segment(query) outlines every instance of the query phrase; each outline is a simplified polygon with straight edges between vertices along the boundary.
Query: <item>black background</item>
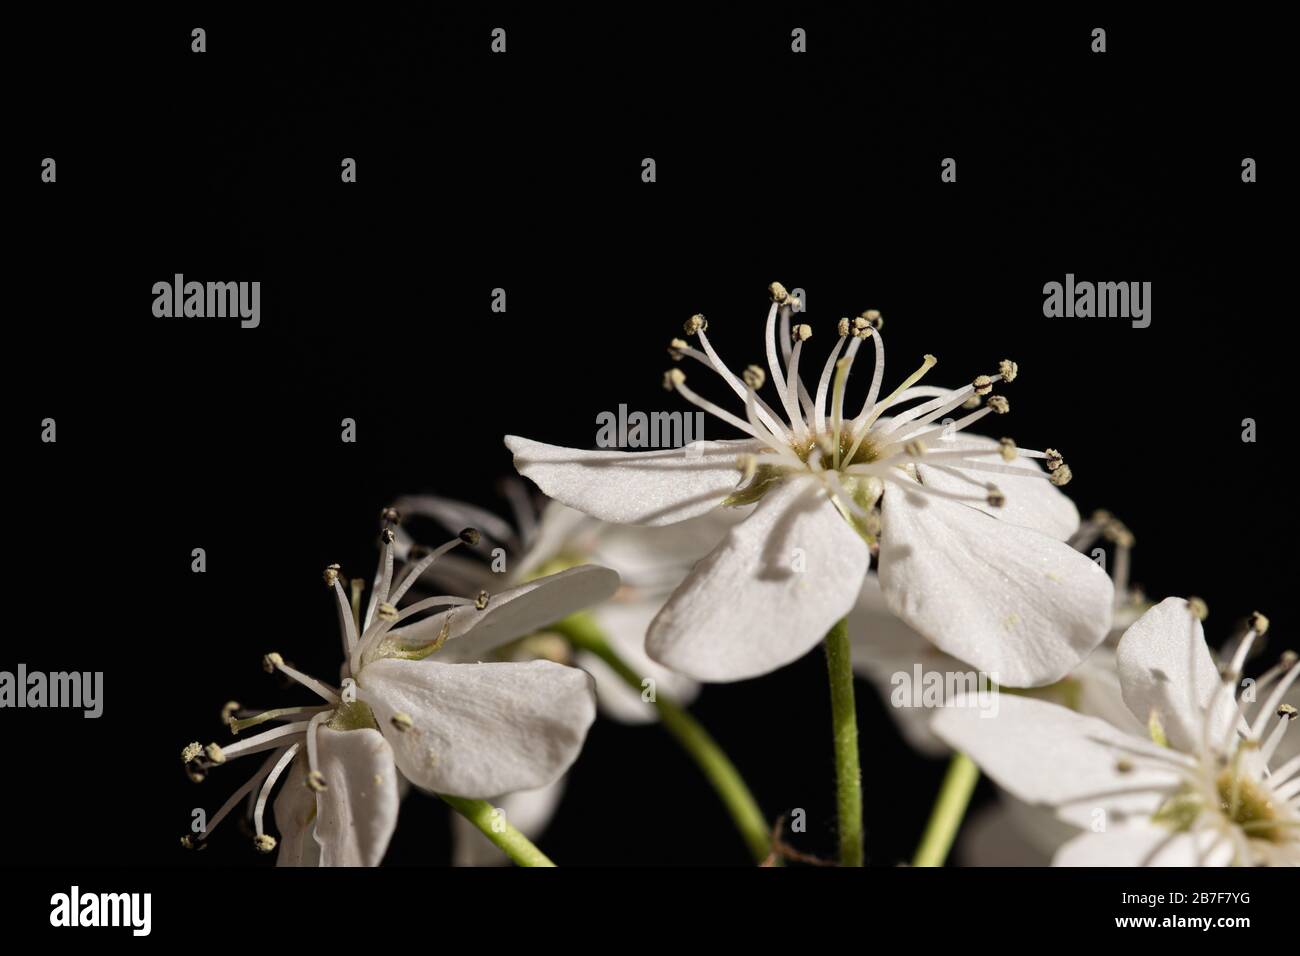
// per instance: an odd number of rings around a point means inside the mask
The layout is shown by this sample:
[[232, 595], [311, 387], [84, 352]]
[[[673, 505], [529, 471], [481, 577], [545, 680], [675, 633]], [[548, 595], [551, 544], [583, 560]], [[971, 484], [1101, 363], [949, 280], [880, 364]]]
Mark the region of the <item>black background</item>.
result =
[[[758, 359], [768, 282], [806, 289], [818, 363], [838, 317], [874, 307], [885, 313], [893, 384], [932, 351], [936, 383], [960, 384], [1009, 355], [1022, 366], [1002, 428], [1027, 447], [1059, 446], [1072, 462], [1079, 508], [1109, 507], [1137, 533], [1135, 575], [1153, 596], [1199, 594], [1209, 601], [1212, 642], [1257, 606], [1274, 620], [1272, 656], [1291, 641], [1294, 525], [1283, 376], [1290, 374], [1289, 221], [1282, 198], [1280, 31], [1253, 10], [1210, 18], [1134, 15], [1090, 6], [1062, 13], [811, 8], [487, 8], [469, 17], [446, 12], [190, 12], [55, 15], [11, 24], [7, 360], [10, 632], [0, 668], [104, 670], [106, 714], [94, 722], [67, 711], [7, 711], [0, 716], [8, 865], [267, 865], [232, 825], [201, 855], [178, 848], [195, 805], [213, 810], [251, 767], [232, 766], [195, 789], [176, 759], [186, 741], [219, 737], [218, 709], [229, 697], [271, 705], [287, 698], [258, 664], [274, 648], [318, 675], [337, 668], [335, 615], [318, 575], [330, 561], [368, 575], [380, 508], [401, 493], [432, 491], [503, 509], [492, 487], [511, 471], [503, 433], [591, 448], [601, 410], [683, 408], [659, 387], [667, 342], [695, 310], [709, 315], [711, 338], [734, 365]], [[597, 722], [542, 848], [563, 864], [739, 864], [748, 857], [710, 790], [662, 730]], [[817, 652], [775, 675], [707, 689], [694, 709], [739, 765], [769, 815], [806, 808], [805, 851], [833, 854], [833, 792], [824, 661]], [[907, 750], [870, 688], [859, 682], [869, 862], [889, 865], [910, 858], [944, 768]], [[173, 275], [262, 281], [262, 326], [153, 318], [150, 287]], [[1153, 324], [1042, 317], [1042, 285], [1070, 272], [1083, 279], [1153, 282]], [[418, 794], [405, 803], [388, 863], [446, 862], [446, 808]], [[508, 54], [489, 53], [491, 27], [508, 29]], [[58, 159], [58, 184], [38, 181], [42, 157]], [[338, 181], [343, 156], [358, 160], [358, 184]], [[58, 444], [40, 443], [39, 421], [57, 418]], [[1089, 52], [1092, 27], [1108, 29], [1108, 53]], [[793, 27], [808, 30], [808, 54], [789, 53]], [[1241, 183], [1242, 157], [1258, 160], [1260, 183]], [[957, 158], [958, 183], [940, 183], [941, 158]], [[358, 443], [339, 442], [342, 417], [358, 420]], [[190, 573], [191, 548], [207, 549], [208, 573]], [[190, 53], [192, 27], [206, 27], [208, 53]], [[507, 289], [508, 313], [490, 312], [492, 288]], [[1240, 441], [1244, 417], [1258, 421], [1258, 443]], [[656, 158], [658, 182], [640, 182], [645, 156]]]

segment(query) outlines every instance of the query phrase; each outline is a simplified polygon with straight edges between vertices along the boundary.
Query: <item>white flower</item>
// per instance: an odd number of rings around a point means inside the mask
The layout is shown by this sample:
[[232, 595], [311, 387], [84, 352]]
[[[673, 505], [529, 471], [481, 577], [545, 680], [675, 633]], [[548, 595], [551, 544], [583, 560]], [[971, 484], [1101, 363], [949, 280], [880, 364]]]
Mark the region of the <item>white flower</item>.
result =
[[[674, 593], [650, 627], [646, 647], [651, 658], [701, 681], [731, 681], [767, 673], [803, 655], [853, 606], [870, 563], [871, 547], [879, 546], [879, 577], [889, 608], [943, 649], [1018, 687], [1052, 682], [1069, 672], [1109, 630], [1111, 584], [1104, 572], [1062, 542], [1079, 524], [1073, 504], [1053, 486], [1068, 482], [1071, 471], [1055, 451], [1038, 452], [963, 432], [989, 413], [1008, 410], [1000, 395], [948, 425], [940, 419], [959, 407], [977, 402], [1018, 372], [1012, 361], [956, 390], [914, 385], [936, 361], [931, 357], [890, 394], [882, 396], [883, 344], [876, 312], [840, 322], [840, 336], [813, 389], [801, 382], [798, 369], [811, 328], [800, 324], [790, 333], [790, 299], [776, 284], [766, 326], [768, 372], [752, 365], [739, 377], [723, 363], [709, 341], [703, 316], [694, 316], [685, 327], [702, 348], [674, 339], [669, 353], [711, 367], [746, 405], [741, 419], [691, 390], [679, 368], [666, 374], [665, 385], [750, 436], [741, 440], [697, 442], [683, 449], [645, 452], [580, 451], [507, 436], [518, 470], [559, 501], [605, 521], [662, 526], [707, 513], [723, 504], [757, 504]], [[856, 417], [844, 415], [845, 388], [855, 356], [869, 337], [877, 359], [868, 393]], [[756, 394], [769, 373], [779, 398], [779, 412]], [[778, 314], [784, 363], [778, 356]], [[903, 401], [926, 400], [900, 411]]]
[[996, 717], [987, 719], [959, 702], [935, 716], [933, 730], [951, 746], [969, 754], [997, 783], [1025, 802], [1054, 808], [1061, 819], [1085, 829], [1056, 853], [1057, 865], [1295, 865], [1300, 862], [1300, 755], [1279, 764], [1275, 757], [1296, 709], [1282, 701], [1300, 672], [1294, 653], [1252, 685], [1252, 699], [1234, 699], [1234, 690], [1253, 640], [1267, 629], [1267, 621], [1257, 614], [1221, 678], [1205, 644], [1199, 615], [1187, 601], [1171, 597], [1144, 614], [1122, 637], [1116, 653], [1122, 696], [1136, 720], [1150, 728], [1150, 739], [1044, 701], [1003, 694]]
[[[538, 514], [521, 481], [504, 485], [516, 526], [471, 504], [431, 495], [403, 496], [393, 506], [404, 516], [431, 519], [451, 530], [472, 522], [482, 533], [474, 548], [483, 560], [447, 556], [428, 570], [421, 580], [438, 587], [467, 592], [522, 583], [556, 569], [592, 563], [617, 571], [622, 583], [616, 595], [587, 610], [619, 655], [635, 672], [653, 682], [654, 691], [685, 705], [697, 696], [700, 684], [651, 661], [644, 652], [645, 631], [671, 590], [681, 582], [693, 562], [714, 547], [728, 525], [722, 517], [705, 516], [666, 527], [644, 527], [603, 523], [552, 500]], [[607, 718], [639, 725], [657, 720], [658, 710], [595, 655], [580, 650], [572, 660], [595, 678], [598, 707]], [[515, 828], [533, 840], [541, 835], [557, 808], [564, 789], [563, 777], [547, 787], [489, 798]], [[462, 867], [507, 864], [508, 857], [467, 820], [453, 814], [453, 861]], [[522, 656], [546, 656], [558, 660], [567, 659], [569, 648], [540, 634], [498, 651], [519, 660]], [[411, 539], [405, 527], [398, 530], [397, 548], [409, 547]]]
[[288, 782], [275, 801], [281, 864], [378, 865], [394, 830], [400, 800], [399, 775], [429, 791], [471, 798], [541, 787], [559, 778], [575, 760], [596, 711], [591, 679], [580, 670], [545, 661], [490, 663], [445, 663], [444, 646], [457, 649], [459, 660], [469, 660], [606, 598], [618, 588], [615, 572], [594, 566], [577, 567], [490, 595], [485, 590], [473, 598], [435, 596], [397, 607], [411, 586], [436, 560], [458, 544], [478, 540], [473, 529], [399, 570], [395, 566], [393, 529], [386, 527], [376, 583], [359, 630], [336, 565], [326, 570], [324, 579], [336, 596], [346, 659], [339, 688], [303, 674], [272, 652], [263, 662], [318, 694], [324, 706], [275, 710], [241, 719], [230, 704], [229, 725], [235, 733], [266, 722], [289, 721], [273, 729], [224, 746], [191, 744], [182, 755], [195, 778], [232, 758], [271, 751], [263, 767], [210, 819], [205, 836], [247, 795], [258, 789], [254, 815], [257, 848], [268, 852], [278, 844], [264, 829], [264, 807], [278, 778], [288, 771]]

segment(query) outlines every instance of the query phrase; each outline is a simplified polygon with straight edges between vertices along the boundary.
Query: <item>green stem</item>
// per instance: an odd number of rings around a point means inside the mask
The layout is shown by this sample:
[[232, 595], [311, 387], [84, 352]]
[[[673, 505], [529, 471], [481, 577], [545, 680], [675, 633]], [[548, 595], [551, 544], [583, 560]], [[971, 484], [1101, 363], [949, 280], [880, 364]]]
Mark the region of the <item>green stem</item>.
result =
[[464, 798], [440, 794], [441, 799], [472, 823], [493, 843], [508, 855], [515, 864], [522, 867], [555, 867], [554, 863], [526, 837], [506, 821], [503, 815], [497, 814], [495, 808], [485, 800]]
[[963, 818], [979, 776], [979, 769], [969, 757], [961, 753], [955, 753], [950, 763], [920, 844], [912, 864], [917, 867], [939, 867], [943, 866]]
[[[768, 857], [771, 847], [771, 831], [756, 801], [735, 766], [703, 727], [681, 706], [656, 692], [654, 703], [664, 726], [695, 761], [722, 800], [755, 860], [761, 862]], [[579, 612], [549, 629], [565, 636], [573, 645], [597, 656], [609, 666], [635, 691], [643, 692], [642, 677], [620, 658], [591, 616]]]
[[842, 619], [827, 633], [824, 643], [829, 674], [834, 753], [836, 768], [836, 786], [840, 865], [858, 867], [864, 864], [862, 820], [862, 788], [858, 746], [858, 736], [851, 656], [846, 619]]

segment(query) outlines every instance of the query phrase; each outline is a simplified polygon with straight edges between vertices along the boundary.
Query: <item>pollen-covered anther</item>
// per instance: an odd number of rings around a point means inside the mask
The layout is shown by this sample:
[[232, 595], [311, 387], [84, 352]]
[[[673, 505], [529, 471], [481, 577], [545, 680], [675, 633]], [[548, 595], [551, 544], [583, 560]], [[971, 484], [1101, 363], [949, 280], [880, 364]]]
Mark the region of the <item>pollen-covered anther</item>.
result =
[[1045, 465], [1050, 472], [1054, 472], [1064, 464], [1064, 459], [1060, 452], [1053, 448], [1048, 448], [1044, 450], [1045, 460]]
[[962, 404], [962, 408], [966, 410], [972, 410], [980, 407], [982, 403], [982, 399], [979, 395], [971, 394]]
[[1300, 716], [1300, 711], [1293, 705], [1284, 703], [1279, 706], [1276, 712], [1277, 716], [1282, 719], [1293, 720]]
[[791, 331], [792, 342], [796, 343], [808, 340], [812, 335], [812, 329], [810, 325], [806, 324], [798, 324], [793, 327]]
[[401, 523], [401, 516], [396, 508], [390, 506], [383, 509], [381, 513], [381, 521], [387, 524], [391, 524], [396, 525]]
[[341, 570], [341, 566], [335, 563], [328, 566], [323, 573], [323, 579], [327, 586], [332, 587], [339, 581]]
[[384, 527], [381, 533], [381, 538], [384, 543], [391, 544], [395, 541], [396, 536], [394, 530], [390, 527]]
[[269, 673], [273, 673], [277, 667], [284, 665], [283, 657], [277, 652], [271, 652], [263, 656], [262, 666], [265, 672]]
[[873, 329], [869, 321], [862, 316], [858, 316], [852, 320], [852, 334], [858, 338], [864, 340], [870, 337], [873, 333]]
[[472, 546], [479, 544], [481, 537], [480, 533], [476, 528], [468, 527], [461, 530], [458, 535], [459, 540], [463, 543]]
[[1009, 383], [1014, 381], [1018, 374], [1018, 363], [1008, 359], [1004, 359], [999, 362], [998, 371], [1003, 381]]
[[1006, 414], [1010, 411], [1009, 400], [1000, 395], [989, 396], [987, 402], [987, 406], [997, 414]]
[[1268, 631], [1270, 623], [1268, 618], [1256, 610], [1250, 615], [1249, 622], [1250, 628], [1254, 631], [1257, 636], [1262, 636]]
[[225, 754], [217, 743], [210, 743], [204, 749], [204, 753], [207, 758], [212, 764], [217, 765], [223, 764], [226, 760]]
[[876, 309], [869, 309], [859, 314], [859, 318], [865, 321], [873, 329], [878, 330], [883, 327], [883, 317], [880, 311]]
[[182, 752], [182, 762], [188, 764], [198, 758], [203, 752], [203, 747], [199, 742], [195, 741], [185, 746]]
[[1191, 614], [1198, 620], [1203, 621], [1207, 619], [1208, 615], [1208, 606], [1204, 600], [1198, 597], [1192, 596], [1187, 599], [1188, 607]]
[[1118, 773], [1125, 774], [1131, 773], [1135, 768], [1133, 762], [1126, 758], [1120, 758], [1115, 765], [1115, 769]]
[[221, 722], [228, 726], [235, 720], [235, 714], [241, 707], [239, 702], [231, 700], [224, 705], [221, 711]]
[[488, 605], [490, 598], [489, 592], [485, 590], [480, 590], [476, 596], [475, 601], [475, 607], [479, 610], [484, 610]]
[[398, 619], [399, 613], [397, 608], [393, 605], [387, 602], [381, 602], [378, 607], [377, 614], [380, 620], [387, 622], [394, 622]]
[[685, 340], [679, 338], [675, 338], [670, 341], [670, 344], [667, 350], [670, 357], [674, 360], [679, 360], [684, 357], [684, 351], [690, 347]]
[[748, 387], [757, 391], [762, 388], [766, 380], [766, 373], [759, 365], [751, 364], [744, 369], [742, 376], [744, 382]]
[[994, 485], [991, 484], [987, 486], [986, 502], [990, 506], [996, 508], [1001, 508], [1005, 506], [1006, 502], [1005, 495]]
[[404, 733], [413, 727], [413, 721], [410, 715], [404, 712], [397, 712], [392, 716], [391, 721], [392, 726], [397, 730]]
[[276, 838], [268, 834], [263, 833], [257, 835], [254, 839], [254, 846], [257, 851], [263, 853], [269, 853], [274, 851], [277, 845]]
[[785, 303], [789, 298], [789, 293], [780, 282], [774, 282], [769, 285], [768, 290], [774, 303], [781, 304]]
[[1008, 437], [1004, 437], [999, 440], [999, 450], [1002, 458], [1007, 462], [1011, 462], [1015, 460], [1017, 456], [1017, 448], [1013, 439]]
[[847, 337], [850, 333], [850, 320], [846, 317], [840, 319], [837, 324], [837, 333], [842, 338]]
[[180, 845], [187, 850], [194, 850], [196, 846], [195, 842], [188, 833], [180, 838]]
[[683, 323], [683, 332], [688, 336], [692, 336], [699, 332], [707, 331], [708, 323], [704, 315], [698, 313], [693, 315]]
[[664, 372], [663, 384], [663, 388], [668, 391], [672, 391], [679, 385], [684, 383], [686, 379], [685, 373], [680, 368], [674, 368]]
[[992, 378], [987, 375], [978, 375], [972, 382], [972, 386], [976, 395], [981, 396], [987, 395], [991, 392], [994, 383]]
[[1071, 481], [1073, 476], [1072, 471], [1069, 465], [1062, 462], [1060, 466], [1050, 474], [1049, 479], [1052, 484], [1058, 487], [1064, 486]]
[[310, 771], [305, 780], [306, 786], [311, 790], [317, 793], [327, 791], [328, 787], [323, 776], [320, 771], [316, 770]]

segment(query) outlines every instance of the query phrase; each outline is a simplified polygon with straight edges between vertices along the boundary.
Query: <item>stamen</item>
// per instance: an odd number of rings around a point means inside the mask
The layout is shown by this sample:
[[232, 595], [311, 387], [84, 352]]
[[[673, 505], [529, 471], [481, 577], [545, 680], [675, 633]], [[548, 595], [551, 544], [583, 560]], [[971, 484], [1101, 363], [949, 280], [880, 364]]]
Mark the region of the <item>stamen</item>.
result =
[[[774, 300], [770, 309], [766, 325], [766, 352], [770, 373], [788, 420], [796, 436], [802, 439], [805, 430], [798, 410], [796, 398], [790, 394], [778, 360], [776, 345], [776, 318], [778, 306], [773, 292]], [[784, 288], [780, 291], [784, 296]]]
[[285, 738], [304, 734], [310, 726], [310, 720], [288, 724], [269, 730], [250, 738], [231, 744], [224, 748], [218, 748], [222, 753], [222, 761], [275, 747], [283, 746], [281, 741]]
[[831, 376], [837, 365], [838, 358], [846, 340], [847, 332], [847, 319], [840, 321], [843, 330], [824, 366], [817, 387], [812, 425], [814, 432], [820, 434], [826, 427], [826, 402]]
[[259, 794], [254, 813], [254, 822], [256, 834], [255, 845], [260, 852], [271, 852], [276, 846], [275, 839], [265, 834], [263, 822], [265, 806], [271, 790], [284, 770], [294, 758], [300, 748], [300, 744], [294, 744], [282, 755], [263, 784]]
[[203, 831], [194, 837], [191, 843], [200, 849], [217, 827], [242, 800], [257, 787], [270, 771], [281, 755], [283, 751], [277, 750], [270, 754], [256, 773], [237, 789], [208, 821]]
[[231, 719], [227, 722], [232, 734], [237, 735], [248, 728], [286, 717], [320, 713], [333, 711], [331, 707], [307, 706], [295, 706], [268, 710], [244, 719]]
[[280, 654], [273, 652], [264, 656], [263, 667], [268, 673], [277, 670], [306, 687], [312, 690], [328, 702], [337, 705], [340, 701], [337, 691], [320, 681], [305, 674], [286, 664]]
[[1298, 712], [1294, 706], [1287, 704], [1281, 704], [1275, 711], [1278, 722], [1261, 749], [1261, 756], [1265, 763], [1271, 759], [1292, 721], [1296, 719]]
[[405, 572], [400, 583], [387, 599], [388, 603], [396, 606], [401, 599], [414, 584], [437, 559], [462, 544], [472, 547], [477, 545], [481, 539], [480, 532], [474, 528], [465, 528], [454, 538], [435, 549], [420, 559]]
[[[666, 389], [675, 390], [691, 403], [755, 438], [763, 438], [751, 425], [712, 402], [693, 392], [685, 383], [685, 374], [679, 369], [674, 368], [665, 374], [664, 385]], [[753, 393], [752, 389], [748, 392]]]
[[404, 712], [397, 712], [392, 716], [391, 721], [392, 726], [397, 730], [401, 732], [409, 731], [413, 726], [413, 720], [410, 715]]
[[910, 375], [888, 396], [879, 402], [866, 419], [866, 424], [868, 428], [885, 411], [896, 401], [899, 396], [924, 376], [932, 368], [937, 364], [937, 358], [930, 354], [926, 354], [920, 367]]
[[751, 364], [744, 369], [743, 378], [746, 386], [755, 390], [761, 389], [766, 381], [766, 372], [758, 365]]
[[708, 325], [707, 321], [703, 315], [698, 313], [693, 315], [684, 323], [683, 330], [687, 336], [692, 336], [702, 331], [707, 330]]
[[1018, 374], [1018, 364], [1008, 359], [1002, 359], [999, 364], [999, 374], [1004, 382], [1009, 383], [1014, 381]]

